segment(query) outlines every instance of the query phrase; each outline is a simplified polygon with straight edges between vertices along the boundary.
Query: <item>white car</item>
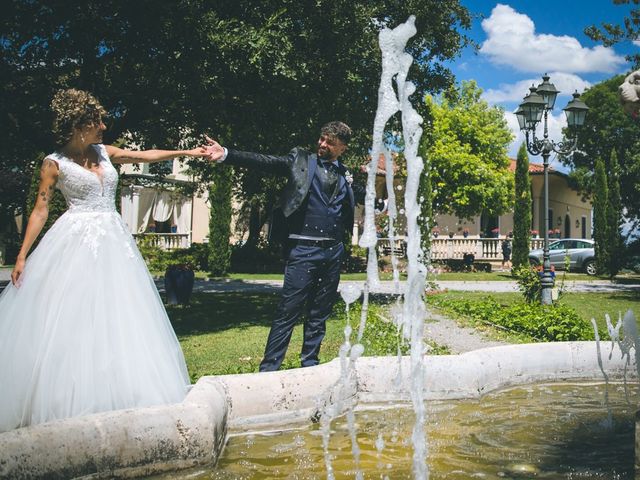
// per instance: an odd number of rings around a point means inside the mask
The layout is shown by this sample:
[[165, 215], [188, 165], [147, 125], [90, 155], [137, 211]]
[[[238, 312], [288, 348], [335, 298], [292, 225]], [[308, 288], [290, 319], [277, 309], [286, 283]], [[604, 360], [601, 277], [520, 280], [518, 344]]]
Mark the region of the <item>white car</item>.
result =
[[[561, 270], [565, 268], [565, 258], [569, 257], [569, 271], [584, 271], [589, 275], [596, 275], [595, 260], [594, 241], [586, 239], [569, 239], [550, 240], [549, 246], [550, 264], [557, 270]], [[534, 266], [541, 265], [543, 261], [543, 249], [530, 250], [529, 259], [530, 264]]]

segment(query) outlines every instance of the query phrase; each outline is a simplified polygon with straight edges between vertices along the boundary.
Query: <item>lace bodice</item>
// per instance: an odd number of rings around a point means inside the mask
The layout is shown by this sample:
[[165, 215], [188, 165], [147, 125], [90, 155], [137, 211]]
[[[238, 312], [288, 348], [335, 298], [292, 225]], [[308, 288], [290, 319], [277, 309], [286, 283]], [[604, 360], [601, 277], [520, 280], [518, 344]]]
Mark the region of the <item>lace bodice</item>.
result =
[[93, 145], [98, 154], [100, 168], [99, 175], [84, 168], [60, 153], [52, 153], [47, 157], [57, 162], [59, 169], [59, 174], [57, 186], [64, 196], [70, 211], [87, 212], [94, 211], [98, 212], [115, 211], [115, 197], [118, 180], [117, 172], [111, 163], [104, 145]]

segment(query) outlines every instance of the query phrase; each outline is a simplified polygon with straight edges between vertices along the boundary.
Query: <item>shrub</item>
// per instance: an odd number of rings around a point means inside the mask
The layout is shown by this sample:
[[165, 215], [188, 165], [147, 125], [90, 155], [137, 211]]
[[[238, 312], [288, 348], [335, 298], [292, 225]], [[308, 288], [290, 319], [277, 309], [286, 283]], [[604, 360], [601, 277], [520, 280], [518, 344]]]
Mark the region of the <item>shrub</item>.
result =
[[184, 249], [177, 249], [170, 251], [163, 250], [153, 244], [152, 238], [144, 238], [139, 245], [139, 249], [148, 266], [151, 271], [164, 272], [168, 266], [177, 264], [186, 265], [195, 270], [207, 271], [208, 267], [207, 263], [208, 251], [207, 245], [194, 243], [191, 247]]
[[[469, 271], [468, 266], [463, 259], [448, 259], [437, 262], [433, 262], [434, 267], [439, 264], [443, 264], [447, 267], [447, 271], [454, 272], [464, 272]], [[492, 268], [491, 263], [487, 262], [482, 262], [474, 260], [472, 265], [474, 271], [483, 272], [491, 272]]]
[[481, 301], [457, 300], [447, 299], [446, 302], [433, 297], [429, 297], [439, 306], [445, 309], [470, 318], [478, 322], [499, 327], [515, 333], [525, 334], [539, 341], [564, 341], [593, 340], [594, 336], [593, 331], [589, 323], [582, 319], [574, 309], [566, 305], [559, 304], [551, 305], [542, 305], [538, 303], [529, 303], [519, 302], [507, 306], [499, 304], [495, 299], [491, 298]]
[[375, 356], [396, 355], [399, 347], [402, 354], [405, 355], [410, 351], [410, 344], [400, 333], [394, 323], [390, 321], [386, 321], [374, 314], [375, 315], [368, 315], [367, 323], [363, 334], [362, 343], [365, 347], [364, 356]]
[[279, 245], [271, 244], [262, 239], [256, 246], [242, 245], [233, 245], [231, 252], [231, 265], [230, 270], [235, 273], [282, 273], [283, 269], [282, 261], [282, 247]]
[[541, 279], [538, 271], [527, 265], [523, 265], [512, 270], [512, 276], [516, 279], [519, 289], [523, 295], [526, 302], [528, 303], [541, 302]]

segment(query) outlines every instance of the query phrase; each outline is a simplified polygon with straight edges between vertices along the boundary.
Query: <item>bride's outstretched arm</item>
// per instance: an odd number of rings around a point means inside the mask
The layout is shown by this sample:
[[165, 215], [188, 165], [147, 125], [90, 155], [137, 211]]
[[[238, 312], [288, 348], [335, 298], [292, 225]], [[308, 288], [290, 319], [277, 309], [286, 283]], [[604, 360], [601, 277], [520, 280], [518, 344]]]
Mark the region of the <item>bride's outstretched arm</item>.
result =
[[108, 155], [113, 163], [150, 163], [168, 160], [173, 158], [186, 156], [191, 157], [209, 157], [209, 153], [204, 146], [189, 150], [148, 150], [138, 151], [123, 149], [110, 145], [105, 145]]
[[29, 218], [26, 229], [24, 239], [16, 260], [16, 263], [11, 275], [12, 283], [17, 285], [25, 265], [26, 257], [34, 242], [44, 226], [48, 217], [49, 209], [49, 204], [54, 192], [54, 188], [58, 177], [58, 166], [52, 159], [45, 158], [41, 167], [39, 188], [34, 208]]

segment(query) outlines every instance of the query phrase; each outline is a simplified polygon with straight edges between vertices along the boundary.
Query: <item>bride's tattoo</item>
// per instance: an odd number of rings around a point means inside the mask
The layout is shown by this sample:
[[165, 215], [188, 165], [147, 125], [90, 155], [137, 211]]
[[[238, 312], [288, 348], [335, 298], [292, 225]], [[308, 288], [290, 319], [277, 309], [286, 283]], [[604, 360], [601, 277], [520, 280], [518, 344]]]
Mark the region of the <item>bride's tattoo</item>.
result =
[[[38, 194], [42, 200], [46, 203], [48, 203], [52, 197], [53, 193], [54, 187], [55, 182], [47, 186], [46, 190], [41, 190]], [[45, 158], [41, 168], [41, 172], [44, 172], [48, 168], [54, 167], [57, 165], [52, 160]]]

